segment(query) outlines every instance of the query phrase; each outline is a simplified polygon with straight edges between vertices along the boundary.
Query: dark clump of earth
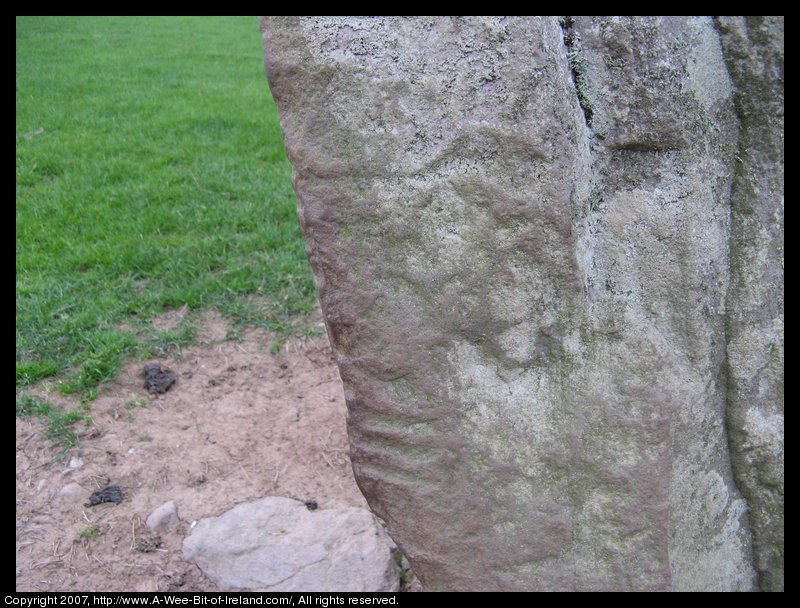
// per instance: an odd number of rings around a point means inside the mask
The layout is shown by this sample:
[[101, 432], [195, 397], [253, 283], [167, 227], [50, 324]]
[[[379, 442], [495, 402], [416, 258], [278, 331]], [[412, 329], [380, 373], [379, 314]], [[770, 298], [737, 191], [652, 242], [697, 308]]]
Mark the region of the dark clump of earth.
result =
[[149, 553], [157, 551], [162, 545], [162, 541], [161, 536], [156, 535], [140, 538], [136, 545], [136, 550], [142, 552]]
[[145, 379], [144, 388], [152, 394], [162, 394], [169, 390], [176, 380], [176, 375], [169, 369], [162, 367], [160, 363], [149, 363], [144, 365], [144, 375]]
[[111, 485], [101, 490], [93, 493], [90, 497], [88, 502], [84, 506], [89, 507], [107, 502], [111, 502], [118, 504], [122, 502], [122, 492], [119, 486], [115, 485]]

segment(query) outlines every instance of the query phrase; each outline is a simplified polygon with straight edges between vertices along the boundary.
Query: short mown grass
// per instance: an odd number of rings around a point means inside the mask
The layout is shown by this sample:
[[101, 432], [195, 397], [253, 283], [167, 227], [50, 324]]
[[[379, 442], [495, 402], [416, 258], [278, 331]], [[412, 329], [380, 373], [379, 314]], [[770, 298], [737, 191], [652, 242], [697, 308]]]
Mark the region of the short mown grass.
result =
[[78, 392], [90, 399], [102, 381], [112, 378], [125, 358], [162, 352], [165, 344], [188, 344], [193, 338], [192, 314], [178, 329], [157, 333], [149, 321], [162, 312], [181, 307], [191, 311], [212, 307], [244, 323], [258, 323], [283, 335], [293, 332], [298, 315], [314, 309], [313, 287], [295, 214], [295, 202], [276, 112], [263, 71], [261, 40], [256, 17], [18, 17], [16, 21], [16, 341], [18, 390], [47, 377], [56, 376], [63, 392]]

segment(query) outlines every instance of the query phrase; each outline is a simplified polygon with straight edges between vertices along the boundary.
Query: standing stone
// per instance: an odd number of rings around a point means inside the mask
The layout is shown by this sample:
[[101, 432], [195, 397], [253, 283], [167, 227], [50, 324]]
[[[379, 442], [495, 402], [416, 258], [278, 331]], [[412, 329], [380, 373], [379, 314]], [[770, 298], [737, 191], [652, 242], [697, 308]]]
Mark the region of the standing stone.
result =
[[720, 17], [719, 28], [727, 64], [736, 89], [734, 98], [741, 123], [731, 204], [732, 216], [730, 240], [731, 257], [727, 312], [728, 364], [728, 403], [727, 420], [736, 482], [748, 502], [760, 588], [764, 590], [782, 591], [784, 554], [784, 458], [783, 454], [784, 306], [783, 234], [784, 202], [783, 17]]
[[[583, 18], [525, 17], [263, 17], [267, 77], [279, 110], [309, 261], [347, 397], [352, 462], [358, 484], [428, 590], [753, 590], [783, 563], [776, 530], [782, 531], [782, 454], [777, 452], [782, 435], [782, 159], [773, 140], [783, 128], [773, 121], [768, 143], [739, 115], [758, 88], [749, 75], [761, 62], [776, 61], [775, 21], [758, 28], [701, 17]], [[781, 100], [753, 100], [760, 112], [783, 107], [773, 64], [767, 78]], [[769, 168], [764, 190], [748, 181], [747, 171]], [[720, 43], [727, 37], [760, 34], [750, 47]], [[741, 60], [750, 63], [740, 76], [729, 66]], [[759, 153], [742, 159], [742, 145]]]

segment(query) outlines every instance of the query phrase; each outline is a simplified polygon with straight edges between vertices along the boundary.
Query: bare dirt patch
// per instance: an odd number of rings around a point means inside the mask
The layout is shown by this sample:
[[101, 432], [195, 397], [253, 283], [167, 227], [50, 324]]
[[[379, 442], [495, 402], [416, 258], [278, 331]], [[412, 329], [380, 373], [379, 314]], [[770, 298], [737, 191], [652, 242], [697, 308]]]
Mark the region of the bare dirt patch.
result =
[[[81, 443], [56, 461], [53, 448], [42, 437], [42, 424], [35, 418], [16, 418], [16, 590], [21, 591], [217, 591], [197, 567], [182, 560], [182, 542], [196, 520], [223, 513], [237, 504], [265, 496], [284, 496], [317, 503], [320, 509], [350, 506], [368, 508], [353, 478], [348, 453], [345, 421], [346, 409], [338, 373], [326, 337], [289, 340], [275, 353], [270, 352], [275, 337], [260, 329], [243, 332], [239, 341], [225, 340], [229, 327], [220, 316], [208, 313], [197, 344], [183, 350], [177, 359], [157, 361], [174, 373], [177, 379], [165, 394], [152, 394], [144, 389], [143, 361], [130, 362], [91, 404], [91, 425], [80, 429]], [[175, 530], [155, 535], [145, 524], [148, 514], [168, 501], [175, 501], [181, 522]], [[106, 502], [87, 508], [90, 495], [112, 484], [121, 487], [122, 503]], [[28, 391], [71, 410], [78, 404], [42, 384]], [[171, 317], [156, 322], [172, 323]]]

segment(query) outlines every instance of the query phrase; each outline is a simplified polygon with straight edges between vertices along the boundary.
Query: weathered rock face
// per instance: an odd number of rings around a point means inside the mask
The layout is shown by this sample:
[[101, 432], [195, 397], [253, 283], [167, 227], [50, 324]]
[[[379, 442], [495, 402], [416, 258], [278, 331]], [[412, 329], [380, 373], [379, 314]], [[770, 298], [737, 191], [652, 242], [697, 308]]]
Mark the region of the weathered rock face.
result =
[[782, 554], [782, 107], [782, 22], [700, 18], [313, 18], [262, 18], [268, 79], [280, 113], [309, 259], [348, 401], [352, 461], [359, 485], [428, 590], [744, 590], [781, 587]]
[[740, 122], [740, 135], [736, 160], [737, 164], [731, 199], [732, 217], [730, 240], [730, 281], [727, 310], [728, 368], [728, 400], [727, 419], [736, 481], [750, 508], [750, 523], [753, 533], [756, 565], [762, 589], [775, 591], [784, 589], [783, 492], [783, 388], [784, 366], [783, 310], [784, 294], [783, 248], [784, 126], [783, 103], [783, 17], [720, 17], [719, 28], [727, 65], [736, 89], [734, 97]]

